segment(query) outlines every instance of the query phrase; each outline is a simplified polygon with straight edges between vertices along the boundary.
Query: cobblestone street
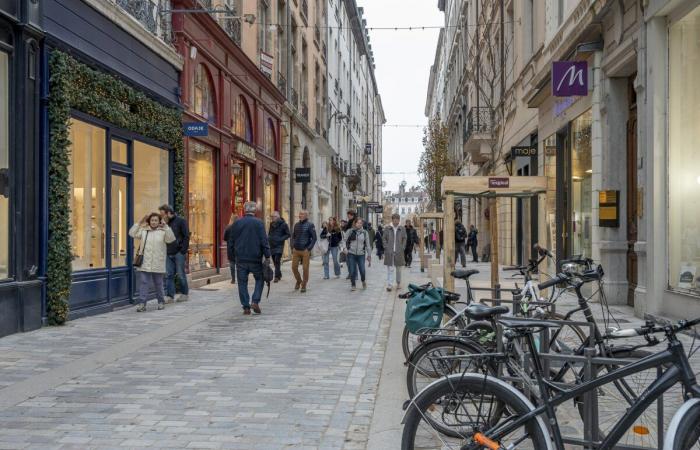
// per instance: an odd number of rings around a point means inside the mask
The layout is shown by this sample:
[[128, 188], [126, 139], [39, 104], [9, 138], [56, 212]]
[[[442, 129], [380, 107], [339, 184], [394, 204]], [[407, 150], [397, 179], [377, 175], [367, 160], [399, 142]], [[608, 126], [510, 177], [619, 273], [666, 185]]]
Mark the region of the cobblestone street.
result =
[[261, 316], [243, 317], [233, 285], [223, 283], [194, 291], [189, 302], [168, 306], [165, 311], [156, 311], [152, 301], [146, 314], [137, 314], [133, 308], [70, 322], [65, 326], [10, 336], [0, 341], [0, 448], [16, 449], [79, 448], [231, 448], [235, 449], [316, 448], [365, 448], [393, 306], [393, 293], [386, 292], [382, 283], [383, 266], [375, 265], [368, 271], [368, 290], [351, 293], [349, 283], [343, 278], [323, 281], [320, 263], [313, 261], [308, 293], [294, 292], [288, 263], [282, 283], [273, 284], [269, 300], [263, 299]]

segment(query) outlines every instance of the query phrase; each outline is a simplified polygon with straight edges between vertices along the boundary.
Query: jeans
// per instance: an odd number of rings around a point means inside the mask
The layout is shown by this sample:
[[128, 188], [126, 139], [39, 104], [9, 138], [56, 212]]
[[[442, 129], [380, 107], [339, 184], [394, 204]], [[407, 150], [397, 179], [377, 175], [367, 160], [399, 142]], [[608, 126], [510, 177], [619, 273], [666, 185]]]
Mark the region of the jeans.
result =
[[471, 243], [472, 254], [473, 258], [473, 262], [478, 262], [478, 258], [477, 249], [478, 242], [475, 241]]
[[396, 282], [397, 286], [401, 283], [401, 266], [387, 266], [387, 286], [392, 288], [394, 281], [394, 277], [396, 278]]
[[186, 255], [180, 253], [173, 255], [167, 255], [166, 260], [166, 269], [167, 273], [166, 280], [166, 295], [170, 297], [174, 297], [176, 292], [175, 283], [175, 276], [179, 277], [181, 292], [184, 295], [188, 295], [188, 285], [185, 271]]
[[411, 246], [405, 248], [404, 253], [405, 262], [407, 267], [410, 267], [412, 262], [413, 250], [413, 246]]
[[338, 257], [339, 247], [330, 247], [328, 252], [323, 255], [324, 278], [327, 279], [329, 278], [330, 268], [330, 258], [332, 257], [334, 269], [334, 273], [336, 276], [340, 276], [340, 265], [338, 261]]
[[164, 303], [163, 282], [164, 274], [160, 273], [138, 271], [139, 285], [139, 303], [146, 304], [149, 298], [150, 291], [152, 286], [155, 291], [159, 305]]
[[[300, 284], [302, 288], [306, 288], [308, 282], [309, 276], [309, 272], [310, 250], [298, 250], [294, 249], [292, 256], [292, 270], [296, 280], [297, 284]], [[303, 270], [303, 280], [299, 273], [298, 264], [302, 262]]]
[[233, 281], [235, 284], [236, 276], [236, 265], [235, 261], [229, 261], [229, 266], [232, 283]]
[[357, 273], [359, 268], [361, 282], [365, 282], [366, 277], [365, 264], [366, 255], [355, 255], [348, 252], [347, 258], [351, 281], [352, 286], [356, 286], [355, 285], [357, 278]]
[[466, 267], [466, 259], [465, 242], [463, 241], [461, 242], [456, 242], [455, 251], [455, 264], [459, 256], [462, 267]]
[[273, 262], [274, 266], [275, 275], [275, 279], [279, 280], [282, 278], [281, 267], [281, 262], [282, 254], [273, 254], [272, 257]]
[[262, 263], [239, 263], [236, 264], [237, 269], [238, 287], [240, 302], [244, 309], [250, 308], [250, 298], [247, 283], [248, 285], [249, 274], [252, 274], [255, 280], [255, 286], [252, 298], [252, 303], [256, 304], [260, 303], [264, 284], [262, 268], [263, 269]]

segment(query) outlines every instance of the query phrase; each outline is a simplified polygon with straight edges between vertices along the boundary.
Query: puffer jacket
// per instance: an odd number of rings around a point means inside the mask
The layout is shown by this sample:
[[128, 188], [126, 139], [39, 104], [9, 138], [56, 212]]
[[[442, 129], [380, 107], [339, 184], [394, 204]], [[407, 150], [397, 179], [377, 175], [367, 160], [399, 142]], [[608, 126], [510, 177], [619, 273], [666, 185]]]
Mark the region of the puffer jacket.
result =
[[[163, 228], [154, 230], [149, 227], [142, 227], [139, 223], [135, 223], [130, 230], [129, 235], [140, 243], [137, 251], [143, 252], [143, 262], [141, 266], [135, 269], [142, 272], [159, 273], [166, 273], [167, 244], [174, 242], [176, 238], [173, 232], [167, 225]], [[145, 240], [145, 248], [140, 249]]]
[[317, 239], [316, 231], [313, 223], [312, 223], [306, 219], [295, 224], [292, 239], [292, 243], [293, 249], [301, 251], [307, 250], [311, 251], [316, 243]]
[[367, 230], [362, 229], [358, 230], [355, 229], [347, 231], [347, 235], [346, 246], [348, 253], [355, 255], [363, 255], [367, 254], [371, 250], [369, 234]]
[[271, 253], [274, 255], [281, 255], [284, 250], [285, 241], [290, 238], [290, 231], [286, 222], [282, 217], [277, 221], [270, 222], [268, 237]]

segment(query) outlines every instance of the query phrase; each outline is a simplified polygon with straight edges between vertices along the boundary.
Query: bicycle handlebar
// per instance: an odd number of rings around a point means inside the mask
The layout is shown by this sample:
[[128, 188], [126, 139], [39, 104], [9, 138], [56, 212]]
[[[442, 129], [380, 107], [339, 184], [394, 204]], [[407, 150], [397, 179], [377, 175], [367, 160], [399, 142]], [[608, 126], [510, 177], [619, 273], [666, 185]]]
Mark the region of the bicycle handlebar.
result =
[[537, 243], [533, 244], [533, 249], [543, 256], [553, 257], [553, 255], [550, 250], [547, 249], [541, 246]]
[[626, 338], [638, 336], [646, 336], [652, 334], [663, 332], [669, 332], [676, 333], [690, 328], [700, 324], [700, 317], [690, 321], [682, 320], [674, 325], [659, 326], [649, 322], [644, 327], [616, 330], [607, 333], [604, 337], [613, 339], [622, 338]]
[[558, 275], [551, 279], [538, 284], [538, 288], [539, 290], [543, 290], [556, 285], [564, 281], [568, 280], [567, 276], [563, 274], [558, 274]]

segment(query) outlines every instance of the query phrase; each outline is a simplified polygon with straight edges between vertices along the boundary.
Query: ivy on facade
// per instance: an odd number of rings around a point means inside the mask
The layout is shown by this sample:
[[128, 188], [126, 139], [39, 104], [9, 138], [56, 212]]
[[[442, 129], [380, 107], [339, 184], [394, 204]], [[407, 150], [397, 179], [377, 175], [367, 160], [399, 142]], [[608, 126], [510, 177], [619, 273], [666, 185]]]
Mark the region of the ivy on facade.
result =
[[53, 50], [50, 59], [49, 100], [48, 105], [49, 127], [49, 165], [48, 169], [49, 235], [47, 262], [47, 311], [49, 323], [53, 325], [63, 324], [67, 320], [70, 289], [72, 252], [71, 248], [70, 199], [71, 188], [68, 171], [70, 163], [70, 148], [69, 131], [71, 110], [77, 110], [114, 125], [168, 145], [174, 152], [173, 188], [175, 209], [182, 212], [184, 205], [184, 148], [180, 111], [163, 105], [151, 99], [113, 76], [94, 70], [65, 53]]

